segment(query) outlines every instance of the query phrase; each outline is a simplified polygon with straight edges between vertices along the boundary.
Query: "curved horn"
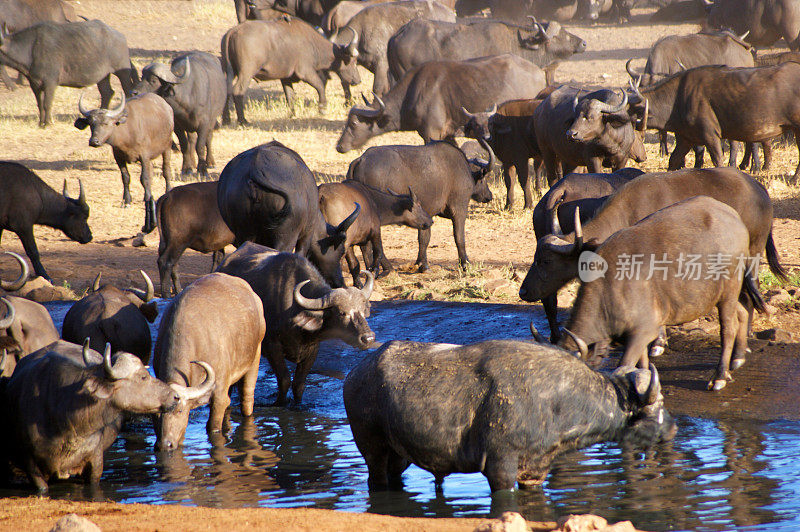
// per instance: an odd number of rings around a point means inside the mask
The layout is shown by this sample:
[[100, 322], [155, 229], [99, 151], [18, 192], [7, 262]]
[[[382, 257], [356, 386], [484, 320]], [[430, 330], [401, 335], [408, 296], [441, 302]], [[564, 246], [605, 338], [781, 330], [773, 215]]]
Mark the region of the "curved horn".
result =
[[294, 291], [294, 299], [299, 305], [305, 309], [312, 310], [323, 310], [330, 307], [331, 304], [328, 297], [314, 298], [307, 298], [301, 294], [301, 288], [311, 281], [308, 279], [301, 282], [296, 285]]
[[488, 163], [484, 167], [484, 173], [489, 172], [495, 163], [496, 158], [494, 153], [490, 145], [486, 141], [483, 137], [478, 139], [479, 145], [485, 150], [489, 153], [489, 159]]
[[180, 76], [175, 76], [176, 83], [182, 83], [188, 80], [190, 75], [191, 70], [190, 61], [188, 56], [186, 56], [183, 61], [184, 65], [184, 73]]
[[92, 292], [96, 292], [100, 287], [100, 282], [102, 274], [103, 273], [99, 272], [98, 273], [95, 278], [92, 285]]
[[359, 203], [355, 202], [355, 208], [351, 214], [339, 224], [336, 228], [336, 233], [346, 233], [347, 229], [352, 225], [358, 216], [360, 212], [361, 208]]
[[535, 341], [539, 343], [546, 343], [541, 335], [535, 327], [533, 321], [531, 321], [529, 325], [530, 330], [532, 335], [533, 336]]
[[0, 322], [0, 329], [6, 329], [11, 326], [15, 319], [16, 311], [12, 303], [6, 297], [1, 297], [0, 300], [6, 305], [7, 311], [5, 316]]
[[365, 283], [361, 291], [365, 298], [369, 299], [373, 291], [374, 285], [374, 275], [370, 270], [365, 270], [364, 272], [366, 279]]
[[628, 104], [628, 96], [626, 91], [620, 89], [622, 93], [622, 100], [619, 105], [613, 106], [604, 102], [600, 102], [600, 109], [602, 113], [614, 114], [620, 112], [626, 108]]
[[574, 247], [575, 251], [580, 251], [583, 246], [583, 232], [580, 218], [580, 214], [579, 207], [576, 206], [574, 217], [575, 235]]
[[492, 115], [496, 114], [498, 109], [497, 103], [494, 103], [492, 108], [488, 111], [487, 110], [487, 114], [491, 116]]
[[552, 208], [550, 212], [551, 216], [551, 233], [556, 236], [564, 236], [563, 231], [561, 227], [558, 215], [558, 211], [559, 207], [563, 202], [566, 195], [566, 190], [556, 202]]
[[373, 91], [374, 102], [377, 102], [379, 106], [379, 114], [383, 114], [385, 111], [385, 105], [381, 98], [376, 94]]
[[69, 198], [67, 183], [66, 177], [63, 181], [62, 195], [66, 198]]
[[566, 328], [562, 328], [562, 331], [572, 338], [576, 344], [580, 353], [582, 359], [587, 361], [588, 357], [588, 347], [586, 343], [582, 339]]
[[742, 41], [744, 41], [749, 34], [750, 32], [750, 30], [748, 30], [740, 36], [737, 37]]
[[105, 346], [103, 357], [103, 363], [104, 369], [106, 376], [109, 380], [114, 381], [122, 379], [124, 376], [117, 373], [112, 365], [111, 360], [111, 345], [107, 342]]
[[346, 26], [345, 29], [349, 29], [353, 34], [353, 36], [349, 43], [345, 46], [351, 50], [355, 50], [359, 42], [359, 37], [357, 32], [350, 26]]
[[139, 270], [141, 275], [143, 278], [146, 285], [146, 291], [134, 288], [129, 288], [128, 291], [134, 294], [141, 299], [146, 303], [150, 301], [154, 298], [154, 287], [152, 281], [147, 274], [143, 270]]
[[471, 113], [463, 106], [461, 106], [461, 110], [464, 115], [469, 119], [473, 118], [476, 115]]
[[12, 256], [19, 264], [21, 269], [20, 276], [14, 281], [0, 281], [0, 288], [7, 291], [16, 291], [21, 289], [27, 281], [29, 273], [29, 268], [24, 258], [18, 254], [10, 251], [6, 251], [2, 253]]
[[633, 60], [633, 58], [629, 58], [625, 66], [628, 74], [632, 80], [636, 80], [637, 78], [640, 74], [634, 71], [632, 68], [631, 64]]
[[87, 211], [88, 211], [88, 205], [86, 201], [86, 197], [83, 185], [82, 186], [82, 181], [83, 180], [79, 179], [79, 191], [78, 204], [82, 207]]
[[544, 29], [534, 16], [528, 14], [527, 18], [531, 19], [532, 23], [532, 27], [537, 30], [538, 30], [539, 33], [545, 33]]
[[573, 99], [572, 104], [573, 113], [577, 113], [577, 108], [579, 104], [579, 98], [581, 91], [582, 90], [578, 90]]
[[688, 70], [688, 68], [679, 60], [677, 59], [675, 60], [678, 66], [683, 70]]
[[192, 361], [191, 363], [196, 364], [203, 368], [206, 374], [204, 381], [200, 385], [193, 387], [188, 387], [173, 383], [169, 386], [180, 395], [183, 400], [190, 401], [194, 401], [210, 393], [214, 388], [216, 376], [213, 368], [205, 362], [201, 361]]
[[82, 347], [82, 358], [85, 366], [90, 367], [96, 365], [90, 358], [90, 337], [86, 337]]
[[125, 107], [126, 101], [126, 97], [123, 91], [121, 94], [121, 102], [116, 108], [107, 110], [106, 115], [110, 118], [115, 118], [119, 117], [122, 113]]
[[649, 405], [655, 404], [658, 400], [661, 393], [661, 387], [658, 372], [656, 368], [653, 363], [649, 363], [649, 369], [651, 374], [650, 385], [649, 383], [646, 399], [646, 404]]
[[649, 110], [649, 100], [645, 99], [645, 102], [644, 117], [642, 121], [641, 131], [643, 132], [646, 131], [647, 127], [647, 122]]
[[85, 117], [89, 117], [90, 113], [91, 110], [86, 108], [83, 103], [83, 98], [87, 90], [83, 90], [80, 95], [80, 96], [78, 104], [78, 108], [81, 115]]
[[418, 199], [411, 186], [409, 186], [408, 189], [408, 193], [413, 203], [418, 203]]

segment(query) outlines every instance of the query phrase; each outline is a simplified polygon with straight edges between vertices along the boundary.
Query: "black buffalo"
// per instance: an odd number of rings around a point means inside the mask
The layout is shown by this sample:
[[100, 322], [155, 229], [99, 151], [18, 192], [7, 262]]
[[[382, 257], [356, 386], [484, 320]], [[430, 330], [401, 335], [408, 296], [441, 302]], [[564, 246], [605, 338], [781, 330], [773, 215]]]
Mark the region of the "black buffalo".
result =
[[132, 90], [133, 96], [151, 91], [162, 97], [173, 110], [174, 130], [178, 138], [183, 158], [181, 178], [188, 178], [195, 167], [201, 179], [209, 179], [208, 168], [214, 166], [211, 146], [214, 128], [224, 108], [227, 96], [225, 75], [217, 58], [205, 52], [188, 52], [175, 57], [170, 66], [160, 63], [153, 63], [145, 67], [142, 72], [142, 79]]
[[545, 87], [545, 74], [540, 68], [526, 60], [510, 54], [459, 61], [432, 61], [421, 65], [408, 73], [383, 98], [376, 97], [371, 107], [354, 107], [350, 109], [345, 126], [335, 148], [342, 153], [361, 147], [371, 138], [384, 133], [394, 131], [417, 131], [426, 143], [432, 140], [454, 140], [468, 120], [461, 109], [478, 110], [490, 109], [495, 104], [514, 99], [533, 98]]
[[363, 359], [346, 378], [343, 391], [345, 407], [355, 442], [368, 467], [370, 490], [399, 486], [402, 472], [412, 463], [432, 473], [439, 487], [448, 474], [480, 472], [486, 476], [492, 491], [539, 486], [546, 478], [553, 458], [566, 451], [609, 440], [644, 448], [673, 437], [677, 427], [664, 406], [658, 374], [653, 365], [649, 370], [624, 369], [613, 373], [597, 373], [567, 352], [550, 346], [518, 341], [492, 341], [464, 346], [393, 341]]
[[[376, 339], [366, 320], [370, 312], [369, 297], [372, 291], [374, 278], [370, 272], [366, 272], [367, 280], [363, 288], [331, 288], [323, 279], [319, 272], [308, 260], [295, 253], [281, 253], [269, 248], [248, 242], [224, 259], [218, 271], [245, 279], [261, 299], [267, 328], [262, 345], [262, 355], [266, 356], [276, 376], [278, 384], [277, 405], [285, 404], [290, 382], [295, 403], [300, 403], [305, 387], [305, 380], [316, 358], [321, 340], [337, 338], [361, 349], [369, 348]], [[294, 376], [291, 380], [286, 359], [296, 364]]]
[[81, 182], [79, 198], [75, 199], [68, 198], [65, 179], [63, 194], [59, 194], [26, 167], [17, 163], [0, 161], [0, 188], [3, 192], [0, 196], [0, 238], [4, 229], [14, 232], [19, 238], [34, 268], [35, 274], [51, 281], [41, 262], [33, 231], [33, 225], [45, 225], [62, 231], [71, 239], [83, 244], [92, 241], [92, 233], [87, 223], [89, 209], [83, 187]]
[[131, 63], [126, 39], [123, 34], [111, 28], [99, 20], [62, 23], [44, 22], [9, 35], [0, 26], [0, 65], [5, 64], [19, 71], [29, 80], [37, 102], [39, 114], [39, 125], [43, 127], [52, 123], [51, 110], [56, 86], [85, 87], [96, 83], [101, 95], [101, 107], [107, 107], [114, 93], [111, 87], [110, 75], [114, 74], [119, 80], [124, 91], [128, 92], [139, 77]]
[[[430, 216], [438, 216], [451, 219], [453, 224], [453, 233], [458, 253], [459, 264], [464, 268], [468, 262], [465, 244], [465, 224], [470, 199], [483, 203], [491, 201], [492, 195], [485, 178], [492, 165], [493, 155], [487, 144], [481, 139], [483, 146], [490, 153], [490, 162], [468, 161], [462, 151], [448, 142], [435, 142], [420, 146], [382, 146], [369, 148], [362, 156], [352, 162], [348, 168], [347, 177], [378, 189], [386, 191], [395, 188], [402, 190], [412, 189], [418, 198], [421, 206]], [[416, 263], [421, 271], [428, 270], [427, 249], [431, 235], [431, 229], [419, 229], [419, 249]]]
[[218, 192], [218, 206], [223, 219], [235, 235], [235, 245], [239, 246], [248, 240], [282, 251], [294, 251], [309, 258], [319, 269], [331, 286], [338, 287], [344, 286], [340, 263], [345, 250], [346, 231], [358, 215], [359, 207], [336, 227], [327, 224], [319, 208], [319, 195], [313, 174], [298, 154], [276, 141], [249, 149], [238, 155], [227, 164], [220, 177]]
[[547, 84], [552, 83], [553, 72], [557, 63], [586, 50], [586, 41], [562, 28], [558, 22], [539, 23], [534, 20], [529, 27], [498, 21], [475, 22], [470, 24], [436, 21], [419, 18], [407, 23], [389, 40], [387, 50], [390, 72], [396, 83], [410, 70], [428, 61], [445, 59], [461, 60], [507, 53], [518, 55], [544, 69], [548, 75]]

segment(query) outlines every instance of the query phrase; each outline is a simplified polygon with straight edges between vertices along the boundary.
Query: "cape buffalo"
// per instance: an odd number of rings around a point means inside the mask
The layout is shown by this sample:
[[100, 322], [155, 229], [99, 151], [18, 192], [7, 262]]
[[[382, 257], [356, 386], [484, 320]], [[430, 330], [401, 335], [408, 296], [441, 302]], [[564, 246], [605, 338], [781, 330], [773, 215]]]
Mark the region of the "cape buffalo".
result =
[[567, 174], [579, 166], [586, 166], [589, 172], [600, 172], [605, 163], [617, 170], [625, 166], [629, 158], [641, 163], [646, 157], [641, 138], [635, 129], [632, 118], [628, 113], [628, 96], [623, 90], [622, 98], [609, 90], [598, 90], [581, 96], [581, 90], [567, 86], [556, 89], [537, 106], [529, 123], [529, 130], [542, 155], [550, 184], [560, 179], [562, 172]]
[[528, 134], [528, 124], [536, 107], [541, 103], [542, 99], [524, 99], [505, 102], [485, 112], [471, 113], [466, 109], [461, 109], [468, 121], [464, 128], [465, 136], [486, 140], [502, 164], [504, 181], [507, 192], [505, 210], [512, 210], [515, 198], [514, 180], [518, 180], [524, 196], [524, 208], [529, 209], [533, 207], [533, 200], [529, 175], [529, 159], [534, 158], [536, 189], [541, 190], [538, 178], [541, 174], [541, 154], [533, 136]]
[[82, 183], [79, 179], [80, 191], [78, 199], [68, 198], [66, 180], [64, 182], [64, 190], [61, 196], [34, 173], [24, 166], [15, 162], [0, 161], [0, 188], [3, 192], [0, 196], [0, 239], [4, 230], [9, 230], [18, 236], [37, 275], [51, 281], [41, 262], [33, 231], [34, 224], [47, 226], [63, 231], [67, 237], [82, 244], [92, 241], [92, 234], [87, 222], [89, 210]]
[[0, 376], [10, 376], [14, 371], [17, 363], [24, 357], [58, 340], [59, 335], [47, 309], [42, 305], [33, 301], [20, 297], [8, 295], [0, 298], [5, 308], [4, 315], [0, 320], [0, 350], [9, 354], [1, 372]]
[[449, 473], [484, 473], [492, 491], [534, 487], [544, 482], [554, 458], [564, 452], [602, 441], [616, 441], [642, 448], [673, 437], [677, 426], [664, 407], [658, 373], [652, 364], [649, 371], [626, 368], [610, 373], [597, 373], [567, 352], [551, 346], [508, 340], [486, 342], [463, 346], [393, 341], [365, 357], [347, 376], [343, 391], [344, 403], [354, 440], [368, 467], [370, 490], [400, 485], [402, 472], [412, 463], [433, 474], [438, 487]]
[[[637, 88], [632, 84], [634, 92], [631, 96], [632, 113], [645, 116], [650, 128], [675, 132], [676, 146], [669, 160], [669, 169], [674, 170], [683, 166], [685, 157], [692, 146], [703, 145], [708, 148], [714, 167], [722, 164], [722, 139], [766, 143], [786, 130], [794, 130], [800, 152], [800, 64], [789, 62], [774, 66], [757, 68], [736, 68], [721, 66], [702, 66], [675, 74], [648, 87]], [[796, 181], [800, 175], [800, 162], [793, 177]]]
[[[379, 274], [381, 263], [388, 263], [384, 255], [380, 226], [394, 224], [403, 225], [420, 230], [426, 230], [432, 225], [433, 220], [422, 207], [414, 191], [409, 187], [408, 194], [397, 194], [391, 191], [385, 192], [354, 180], [346, 180], [339, 183], [326, 183], [319, 185], [320, 209], [328, 223], [335, 225], [340, 223], [349, 215], [354, 204], [361, 205], [361, 211], [359, 216], [347, 231], [345, 258], [353, 279], [353, 285], [360, 288], [360, 265], [355, 255], [354, 246], [360, 245], [366, 269], [370, 270], [376, 278]], [[390, 262], [388, 268], [384, 267], [385, 274], [393, 269]]]
[[771, 46], [782, 37], [792, 51], [800, 50], [800, 3], [793, 0], [715, 0], [712, 4], [709, 0], [704, 0], [709, 7], [708, 22], [711, 27], [732, 29], [738, 34], [749, 32], [747, 39], [752, 45], [765, 47]]
[[[181, 54], [174, 58], [170, 66], [160, 63], [151, 63], [142, 70], [142, 79], [132, 90], [133, 96], [151, 91], [162, 97], [172, 109], [175, 133], [178, 138], [183, 158], [181, 173], [181, 179], [189, 178], [195, 166], [200, 179], [209, 179], [208, 168], [214, 166], [211, 146], [214, 128], [224, 108], [227, 96], [225, 75], [217, 58], [207, 53], [195, 51]], [[197, 154], [195, 162], [192, 151]]]
[[219, 179], [218, 204], [222, 218], [235, 235], [234, 245], [239, 246], [248, 240], [282, 251], [294, 251], [309, 258], [333, 287], [344, 287], [340, 263], [345, 250], [346, 232], [358, 216], [360, 209], [358, 204], [348, 217], [335, 227], [327, 223], [319, 208], [319, 194], [313, 174], [297, 153], [275, 140], [239, 154], [226, 165]]
[[152, 168], [152, 159], [162, 156], [162, 169], [167, 191], [171, 188], [172, 175], [170, 166], [173, 124], [173, 115], [171, 107], [157, 94], [144, 94], [126, 101], [124, 94], [118, 107], [112, 110], [102, 109], [89, 110], [83, 105], [82, 94], [77, 106], [81, 115], [74, 123], [75, 127], [82, 130], [91, 127], [90, 146], [99, 147], [108, 143], [112, 148], [112, 153], [121, 173], [123, 186], [123, 205], [129, 205], [132, 201], [129, 188], [130, 177], [127, 167], [128, 163], [139, 162], [142, 169], [140, 179], [144, 189], [145, 221], [141, 231], [148, 233], [156, 227], [155, 202], [151, 190]]
[[533, 302], [553, 294], [572, 279], [578, 276], [578, 262], [586, 242], [598, 246], [616, 231], [632, 225], [658, 210], [696, 195], [707, 195], [734, 208], [749, 231], [749, 257], [759, 257], [765, 251], [770, 270], [782, 279], [787, 275], [780, 263], [772, 235], [773, 205], [765, 188], [750, 176], [734, 168], [716, 168], [712, 169], [693, 169], [643, 175], [624, 185], [604, 203], [593, 219], [582, 228], [583, 235], [580, 240], [575, 233], [547, 235], [537, 242], [534, 260], [520, 288], [520, 296], [523, 300]]
[[357, 63], [374, 74], [373, 93], [382, 97], [390, 88], [387, 54], [387, 44], [392, 36], [405, 24], [414, 18], [424, 18], [449, 22], [456, 22], [455, 13], [450, 9], [437, 2], [429, 1], [395, 1], [368, 6], [352, 17], [346, 26], [342, 28], [332, 37], [332, 41], [342, 45], [350, 41], [352, 32], [357, 36]]
[[[226, 70], [228, 93], [235, 107], [239, 124], [247, 124], [244, 114], [244, 97], [252, 78], [260, 80], [281, 80], [289, 111], [293, 115], [294, 93], [293, 84], [298, 81], [304, 81], [313, 87], [319, 95], [319, 113], [324, 113], [327, 106], [325, 88], [331, 72], [336, 72], [341, 80], [346, 99], [350, 99], [350, 86], [360, 84], [360, 76], [356, 64], [358, 36], [351, 32], [351, 39], [342, 45], [332, 44], [307, 23], [297, 19], [286, 17], [286, 19], [267, 21], [248, 21], [233, 28], [224, 35], [221, 42], [222, 58]], [[226, 104], [223, 122], [229, 123], [228, 108]]]
[[[708, 196], [697, 196], [660, 210], [629, 227], [619, 230], [597, 247], [590, 245], [585, 246], [608, 264], [609, 270], [599, 279], [587, 279], [580, 287], [569, 323], [569, 338], [562, 339], [562, 346], [576, 345], [585, 360], [590, 356], [590, 349], [607, 345], [612, 339], [622, 339], [626, 345], [620, 366], [648, 366], [647, 345], [658, 337], [661, 326], [686, 323], [704, 315], [716, 307], [719, 315], [722, 354], [717, 370], [707, 388], [721, 390], [731, 378], [730, 372], [744, 364], [747, 348], [748, 312], [739, 301], [741, 292], [757, 310], [764, 311], [765, 305], [752, 278], [758, 274], [750, 270], [750, 233], [733, 208]], [[575, 231], [577, 241], [582, 233], [579, 219]], [[690, 265], [691, 257], [697, 257], [697, 269]], [[637, 270], [634, 257], [643, 257]]]
[[64, 317], [62, 328], [62, 339], [74, 343], [80, 343], [85, 339], [90, 339], [90, 347], [95, 349], [109, 343], [115, 352], [120, 351], [134, 354], [146, 365], [150, 359], [152, 342], [148, 322], [153, 324], [158, 314], [157, 303], [153, 301], [154, 289], [152, 282], [144, 271], [139, 270], [147, 286], [146, 292], [131, 288], [123, 291], [109, 284], [100, 285], [100, 273], [95, 279], [90, 293], [72, 305]]
[[451, 140], [462, 131], [468, 119], [463, 113], [462, 107], [471, 110], [482, 110], [491, 108], [495, 104], [513, 99], [535, 97], [544, 87], [545, 78], [542, 70], [535, 65], [515, 55], [506, 54], [462, 61], [432, 61], [423, 64], [408, 73], [386, 94], [384, 100], [377, 96], [371, 107], [351, 107], [345, 126], [335, 148], [342, 153], [361, 147], [371, 138], [384, 133], [394, 131], [417, 131], [426, 143], [432, 140]]
[[419, 18], [404, 25], [388, 42], [387, 54], [391, 75], [395, 81], [400, 80], [409, 71], [425, 62], [435, 60], [461, 60], [507, 53], [518, 55], [551, 73], [551, 69], [545, 68], [586, 50], [586, 41], [562, 28], [558, 22], [538, 23], [534, 18], [530, 27], [498, 21], [483, 21], [467, 24], [436, 21]]
[[[59, 23], [78, 20], [71, 4], [62, 0], [0, 0], [0, 27], [5, 26], [7, 32], [13, 33], [42, 22], [49, 21]], [[16, 86], [9, 76], [4, 67], [0, 64], [0, 78], [11, 91], [15, 90]]]
[[158, 199], [156, 205], [157, 223], [160, 235], [157, 264], [159, 269], [161, 297], [169, 297], [172, 291], [176, 294], [181, 291], [181, 285], [175, 268], [178, 261], [187, 248], [204, 253], [213, 253], [211, 271], [215, 270], [224, 256], [224, 247], [234, 242], [235, 237], [221, 216], [217, 202], [218, 181], [205, 183], [191, 183], [173, 188]]
[[[454, 238], [458, 252], [459, 264], [464, 269], [469, 261], [465, 250], [465, 224], [470, 199], [483, 203], [491, 202], [492, 194], [484, 178], [491, 168], [494, 157], [488, 145], [480, 138], [483, 146], [490, 154], [490, 162], [468, 161], [462, 151], [448, 142], [435, 142], [421, 146], [388, 145], [369, 148], [362, 156], [352, 162], [348, 168], [347, 179], [351, 179], [384, 191], [395, 188], [402, 190], [412, 188], [417, 196], [424, 211], [431, 216], [438, 216], [452, 220]], [[419, 229], [418, 239], [419, 247], [416, 263], [421, 271], [428, 270], [427, 249], [431, 235], [431, 229]], [[475, 164], [478, 168], [473, 170], [470, 164]]]
[[59, 341], [21, 360], [6, 386], [5, 397], [10, 422], [7, 427], [9, 435], [3, 445], [8, 447], [7, 457], [25, 472], [41, 494], [47, 492], [49, 479], [54, 476], [62, 480], [81, 473], [89, 483], [97, 484], [102, 474], [104, 451], [115, 441], [126, 413], [149, 414], [170, 411], [178, 402], [178, 394], [168, 385], [151, 376], [139, 359], [129, 353], [119, 352], [112, 359], [111, 348], [107, 344], [103, 356], [87, 347]]
[[285, 404], [291, 377], [284, 361], [288, 360], [296, 364], [294, 376], [291, 380], [294, 402], [300, 403], [305, 387], [305, 380], [315, 360], [322, 340], [338, 338], [357, 348], [368, 349], [376, 339], [366, 320], [370, 312], [369, 297], [372, 291], [374, 278], [370, 272], [365, 272], [367, 280], [363, 288], [331, 288], [308, 260], [295, 253], [280, 253], [269, 248], [248, 242], [224, 260], [218, 271], [243, 278], [262, 300], [267, 330], [261, 347], [277, 377], [278, 387], [276, 405]]
[[[570, 233], [574, 231], [574, 213], [579, 206], [580, 218], [582, 223], [588, 222], [611, 194], [634, 178], [645, 173], [640, 170], [629, 168], [608, 174], [585, 174], [575, 173], [567, 175], [552, 186], [533, 209], [533, 227], [537, 242], [547, 235]], [[557, 290], [541, 299], [551, 331], [550, 342], [557, 343], [561, 336], [557, 320]], [[527, 301], [531, 301], [527, 296], [524, 282], [519, 292], [521, 298]]]
[[[221, 273], [212, 273], [196, 280], [176, 297], [162, 317], [153, 357], [153, 368], [157, 377], [181, 392], [177, 407], [171, 412], [155, 416], [156, 448], [163, 450], [174, 449], [182, 444], [191, 410], [210, 401], [210, 410], [207, 426], [208, 433], [229, 429], [230, 388], [237, 383], [242, 415], [246, 417], [253, 415], [254, 394], [261, 356], [261, 344], [266, 328], [261, 300], [244, 280]], [[204, 362], [205, 373], [216, 376], [210, 387], [200, 388], [203, 373], [191, 367], [192, 362]]]
[[28, 79], [37, 101], [40, 128], [52, 123], [51, 110], [56, 86], [80, 87], [96, 84], [101, 94], [101, 107], [107, 107], [114, 93], [109, 82], [112, 72], [118, 79], [126, 93], [139, 78], [130, 60], [128, 47], [124, 35], [98, 20], [59, 24], [50, 22], [44, 22], [9, 35], [0, 27], [0, 65], [5, 64], [19, 71]]

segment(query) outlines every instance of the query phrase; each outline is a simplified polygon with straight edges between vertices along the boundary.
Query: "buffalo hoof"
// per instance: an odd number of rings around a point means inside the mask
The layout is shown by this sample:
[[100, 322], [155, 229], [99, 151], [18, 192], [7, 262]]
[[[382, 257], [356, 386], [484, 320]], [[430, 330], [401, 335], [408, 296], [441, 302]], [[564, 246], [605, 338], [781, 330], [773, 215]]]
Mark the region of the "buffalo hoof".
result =
[[710, 382], [709, 381], [708, 389], [714, 391], [719, 391], [723, 389], [727, 385], [727, 381], [723, 379], [718, 379], [720, 380], [714, 380]]
[[426, 264], [419, 264], [418, 267], [417, 272], [419, 273], [423, 273], [428, 271], [429, 270], [429, 266]]
[[747, 349], [744, 354], [739, 355], [735, 354], [730, 364], [730, 368], [732, 371], [738, 369], [744, 365], [746, 361], [746, 353], [751, 352], [751, 350]]
[[194, 176], [194, 172], [192, 169], [188, 168], [186, 169], [182, 169], [180, 174], [178, 178], [179, 181], [190, 181], [192, 180]]
[[649, 353], [650, 358], [651, 357], [657, 357], [662, 355], [665, 351], [664, 347], [660, 345], [657, 345], [652, 347]]
[[242, 127], [249, 127], [250, 124], [248, 120], [244, 119], [242, 119], [238, 121], [238, 125]]

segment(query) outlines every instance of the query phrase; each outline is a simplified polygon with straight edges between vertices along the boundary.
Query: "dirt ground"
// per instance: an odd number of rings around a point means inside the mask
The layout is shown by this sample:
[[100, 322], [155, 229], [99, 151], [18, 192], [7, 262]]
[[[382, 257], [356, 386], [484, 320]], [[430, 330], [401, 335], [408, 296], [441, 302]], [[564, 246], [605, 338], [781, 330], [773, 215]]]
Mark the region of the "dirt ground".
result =
[[[157, 236], [148, 240], [149, 246], [134, 248], [118, 242], [137, 233], [144, 220], [137, 166], [131, 166], [134, 206], [122, 209], [120, 177], [109, 147], [89, 148], [87, 132], [73, 128], [80, 90], [60, 87], [56, 93], [54, 126], [38, 129], [35, 101], [28, 86], [12, 92], [0, 86], [0, 159], [24, 163], [58, 191], [66, 178], [73, 195], [77, 195], [79, 178], [84, 184], [91, 209], [90, 223], [95, 239], [84, 246], [68, 240], [61, 232], [43, 227], [35, 229], [43, 263], [56, 284], [66, 286], [80, 296], [100, 271], [105, 280], [121, 286], [142, 283], [137, 270], [144, 269], [157, 282]], [[399, 269], [378, 282], [377, 297], [518, 303], [517, 291], [536, 247], [528, 210], [502, 211], [506, 193], [497, 181], [493, 184], [495, 199], [487, 205], [472, 205], [467, 225], [467, 249], [473, 265], [465, 272], [458, 270], [450, 221], [437, 218], [429, 250], [431, 270], [423, 275], [412, 272], [417, 247], [416, 232], [407, 228], [385, 227], [383, 241], [388, 257]], [[0, 528], [44, 529], [59, 515], [80, 509], [105, 529], [127, 528], [183, 530], [192, 527], [186, 523], [208, 523], [210, 529], [241, 528], [244, 522], [262, 529], [339, 529], [351, 527], [378, 529], [472, 529], [475, 523], [458, 520], [417, 521], [310, 510], [247, 510], [223, 511], [172, 506], [154, 507], [30, 500], [0, 500]], [[766, 411], [780, 417], [799, 418], [795, 394], [775, 402], [773, 396], [758, 398], [756, 390], [771, 386], [789, 387], [798, 378], [798, 343], [754, 342], [751, 360], [716, 401], [710, 401], [697, 376], [709, 373], [718, 345], [713, 321], [701, 320], [672, 332], [670, 349], [657, 363], [662, 370], [668, 397], [683, 411], [696, 415], [761, 415]], [[228, 160], [249, 147], [275, 139], [298, 151], [321, 181], [342, 180], [349, 164], [362, 151], [340, 154], [333, 149], [347, 111], [337, 78], [328, 85], [329, 109], [325, 116], [317, 115], [315, 91], [300, 83], [295, 118], [290, 118], [279, 82], [252, 84], [247, 108], [249, 128], [220, 128], [214, 136], [215, 179]], [[73, 2], [79, 15], [100, 19], [125, 33], [137, 68], [156, 60], [166, 62], [178, 52], [196, 49], [218, 54], [220, 36], [236, 22], [231, 0], [82, 0]], [[652, 43], [664, 35], [696, 32], [697, 24], [648, 25], [650, 9], [634, 11], [634, 20], [626, 26], [565, 24], [572, 31], [588, 41], [588, 51], [561, 65], [556, 75], [556, 81], [622, 86], [628, 82], [624, 64], [630, 56], [640, 68]], [[799, 160], [795, 147], [776, 148], [772, 171], [756, 176], [766, 185], [775, 203], [775, 240], [784, 264], [794, 272], [793, 282], [772, 301], [774, 313], [756, 318], [755, 331], [778, 328], [800, 333], [800, 293], [791, 287], [800, 284], [800, 188], [787, 182]], [[188, 250], [178, 265], [185, 284], [210, 270], [211, 258]], [[660, 157], [654, 136], [648, 134], [646, 172], [666, 169], [666, 158]], [[379, 137], [365, 146], [394, 143], [420, 144], [417, 134], [397, 133]], [[6, 232], [1, 247], [23, 253], [17, 236]], [[363, 83], [353, 92], [369, 95], [372, 75], [362, 70]], [[566, 315], [575, 291], [564, 289], [559, 302]], [[165, 191], [159, 168], [152, 188], [156, 197]], [[99, 100], [96, 89], [89, 89], [86, 99], [96, 105]], [[173, 173], [180, 173], [180, 153], [173, 154]], [[765, 290], [778, 287], [768, 275], [763, 276]], [[12, 275], [5, 259], [0, 265], [4, 279]]]

